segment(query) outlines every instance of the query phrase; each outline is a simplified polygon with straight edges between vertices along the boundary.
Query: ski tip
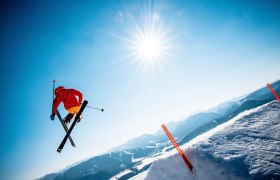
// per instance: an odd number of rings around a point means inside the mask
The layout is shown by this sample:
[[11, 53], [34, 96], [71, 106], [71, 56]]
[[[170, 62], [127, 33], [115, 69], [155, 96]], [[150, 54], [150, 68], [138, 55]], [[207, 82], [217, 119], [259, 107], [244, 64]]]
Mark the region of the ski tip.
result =
[[57, 152], [60, 153], [61, 153], [62, 149], [57, 149]]
[[76, 145], [71, 145], [74, 147], [76, 147]]

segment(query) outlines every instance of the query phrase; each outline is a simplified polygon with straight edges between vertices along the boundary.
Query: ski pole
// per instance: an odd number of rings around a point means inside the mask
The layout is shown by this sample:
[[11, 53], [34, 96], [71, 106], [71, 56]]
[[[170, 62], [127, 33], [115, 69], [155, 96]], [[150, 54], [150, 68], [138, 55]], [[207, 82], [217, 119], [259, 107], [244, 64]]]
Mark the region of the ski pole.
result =
[[55, 84], [55, 80], [53, 80], [53, 101], [54, 99], [54, 94]]
[[54, 100], [54, 96], [55, 84], [55, 80], [53, 80], [53, 102]]
[[92, 109], [94, 109], [99, 110], [103, 112], [104, 110], [105, 109], [101, 109], [89, 106], [85, 106]]

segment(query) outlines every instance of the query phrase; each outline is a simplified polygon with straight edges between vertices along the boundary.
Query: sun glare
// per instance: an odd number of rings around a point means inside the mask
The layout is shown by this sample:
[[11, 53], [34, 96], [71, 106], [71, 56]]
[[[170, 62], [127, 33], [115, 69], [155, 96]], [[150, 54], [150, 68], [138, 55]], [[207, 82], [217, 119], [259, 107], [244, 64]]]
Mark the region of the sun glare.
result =
[[126, 36], [120, 36], [122, 44], [124, 47], [126, 55], [120, 59], [124, 60], [128, 60], [131, 64], [138, 64], [138, 67], [147, 72], [149, 68], [154, 71], [158, 68], [164, 71], [164, 65], [168, 60], [170, 55], [172, 55], [170, 51], [171, 49], [171, 41], [174, 37], [170, 34], [172, 29], [171, 25], [166, 26], [164, 17], [160, 13], [160, 11], [156, 12], [153, 5], [148, 3], [144, 8], [143, 12], [129, 12], [127, 7], [123, 12], [119, 12], [119, 22], [122, 23], [126, 33], [124, 35]]
[[156, 23], [150, 24], [145, 24], [141, 29], [140, 26], [135, 26], [135, 30], [131, 32], [132, 36], [125, 40], [128, 42], [127, 46], [130, 51], [129, 59], [133, 63], [137, 63], [142, 70], [146, 72], [150, 69], [154, 71], [159, 68], [159, 69], [164, 71], [164, 64], [168, 59], [170, 47], [166, 31], [160, 26], [156, 26]]
[[136, 51], [136, 55], [141, 59], [147, 61], [151, 61], [158, 60], [163, 54], [164, 49], [163, 44], [162, 44], [160, 39], [154, 35], [150, 34], [146, 34], [142, 36], [139, 37], [141, 38], [136, 39], [135, 46], [132, 48]]

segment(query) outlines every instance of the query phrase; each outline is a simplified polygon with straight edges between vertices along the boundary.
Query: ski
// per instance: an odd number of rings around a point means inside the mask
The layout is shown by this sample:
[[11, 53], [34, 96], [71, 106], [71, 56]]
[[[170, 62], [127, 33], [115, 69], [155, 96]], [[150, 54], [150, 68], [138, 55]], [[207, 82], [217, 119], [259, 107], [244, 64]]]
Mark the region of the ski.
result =
[[[68, 128], [63, 121], [63, 120], [58, 110], [56, 110], [56, 112], [57, 116], [61, 123], [66, 133], [68, 132]], [[72, 136], [69, 136], [69, 140], [70, 140], [72, 146], [75, 147], [76, 147], [75, 143], [74, 142], [71, 137]]]
[[88, 101], [85, 100], [81, 106], [81, 107], [78, 113], [75, 117], [74, 121], [71, 126], [64, 138], [61, 143], [57, 150], [58, 153], [59, 151], [59, 154], [62, 150], [67, 140], [70, 135], [70, 133], [71, 133], [79, 118], [86, 106], [88, 102]]

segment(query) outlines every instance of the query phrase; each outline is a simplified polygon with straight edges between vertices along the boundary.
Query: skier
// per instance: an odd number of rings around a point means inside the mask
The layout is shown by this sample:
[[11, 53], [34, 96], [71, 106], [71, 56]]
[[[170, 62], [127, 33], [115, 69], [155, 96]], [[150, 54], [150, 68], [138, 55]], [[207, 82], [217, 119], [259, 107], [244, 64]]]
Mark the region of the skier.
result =
[[[51, 120], [54, 120], [56, 112], [55, 114], [55, 112], [61, 102], [63, 102], [65, 108], [68, 112], [69, 113], [63, 120], [63, 122], [67, 125], [68, 122], [69, 124], [71, 120], [74, 116], [74, 115], [78, 113], [80, 109], [80, 105], [82, 102], [82, 97], [83, 99], [82, 93], [74, 89], [65, 89], [65, 87], [64, 86], [60, 86], [55, 89], [55, 96], [56, 96], [53, 102], [52, 111], [51, 117], [50, 115]], [[78, 120], [79, 123], [82, 118], [82, 116], [80, 116]], [[78, 96], [78, 99], [75, 97]]]

